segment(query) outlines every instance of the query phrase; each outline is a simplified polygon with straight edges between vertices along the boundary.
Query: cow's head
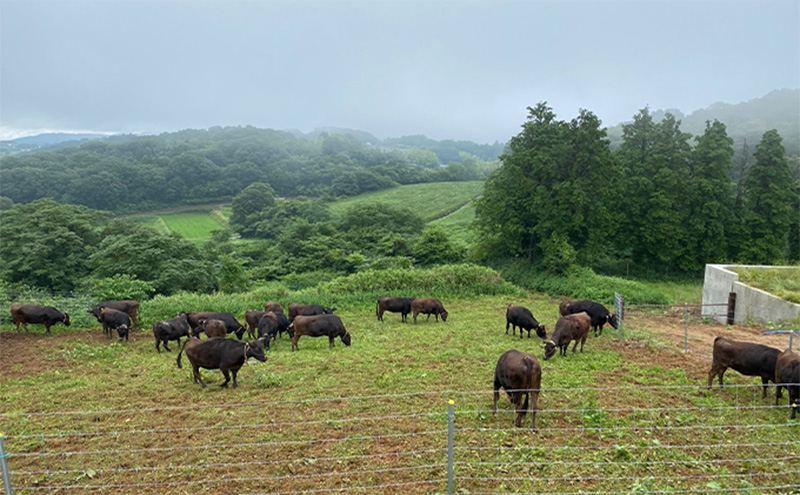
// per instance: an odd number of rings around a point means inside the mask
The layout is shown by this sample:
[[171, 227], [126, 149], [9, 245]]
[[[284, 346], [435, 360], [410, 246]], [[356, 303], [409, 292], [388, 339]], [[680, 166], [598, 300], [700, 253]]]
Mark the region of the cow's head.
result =
[[242, 338], [247, 329], [246, 328], [245, 326], [241, 326], [233, 332], [235, 333], [235, 334], [238, 340], [242, 340]]
[[266, 362], [267, 358], [265, 352], [264, 340], [258, 339], [245, 344], [245, 360], [250, 357], [252, 357], [262, 362]]
[[607, 320], [610, 325], [615, 329], [619, 328], [618, 327], [618, 319], [616, 314], [612, 313], [611, 313], [607, 316]]
[[334, 308], [323, 307], [323, 313], [326, 314], [333, 314], [336, 310], [337, 308], [334, 307]]
[[346, 346], [350, 346], [351, 344], [351, 337], [349, 333], [345, 331], [346, 332], [342, 335], [341, 336], [341, 340]]
[[66, 313], [63, 313], [64, 316], [62, 321], [65, 326], [70, 326], [70, 319], [68, 313], [64, 312]]
[[87, 313], [91, 314], [96, 318], [98, 322], [101, 322], [100, 318], [100, 314], [102, 309], [100, 305], [96, 305], [93, 309], [87, 311]]
[[548, 360], [550, 358], [554, 355], [555, 355], [557, 348], [556, 344], [551, 340], [544, 343], [544, 360]]
[[442, 310], [442, 311], [440, 314], [441, 317], [443, 322], [446, 322], [447, 320], [448, 313], [446, 310]]
[[546, 337], [546, 333], [545, 326], [543, 325], [539, 325], [535, 327], [535, 329], [537, 336], [543, 339], [547, 338]]
[[115, 329], [117, 330], [120, 341], [124, 338], [127, 340], [127, 337], [129, 333], [129, 329], [128, 325], [124, 324], [119, 326]]

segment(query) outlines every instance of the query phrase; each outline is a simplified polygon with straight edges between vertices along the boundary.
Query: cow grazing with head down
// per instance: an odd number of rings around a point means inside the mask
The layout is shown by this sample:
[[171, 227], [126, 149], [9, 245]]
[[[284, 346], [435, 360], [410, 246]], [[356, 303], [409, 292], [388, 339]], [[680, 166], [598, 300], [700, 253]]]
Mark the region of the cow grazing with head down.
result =
[[776, 390], [776, 407], [782, 395], [782, 387], [788, 389], [789, 403], [792, 409], [791, 415], [791, 419], [795, 419], [797, 413], [800, 412], [800, 354], [787, 350], [778, 355], [776, 362], [775, 376]]
[[193, 369], [193, 383], [199, 383], [204, 389], [207, 385], [202, 379], [199, 369], [219, 369], [225, 378], [224, 382], [219, 385], [226, 388], [230, 380], [229, 372], [233, 377], [233, 388], [238, 387], [237, 374], [248, 358], [252, 357], [262, 362], [266, 362], [267, 358], [264, 352], [263, 341], [257, 340], [247, 343], [225, 338], [215, 338], [207, 340], [202, 340], [195, 338], [188, 338], [177, 357], [177, 367], [182, 369], [181, 354], [185, 351]]
[[496, 413], [500, 389], [504, 388], [517, 413], [515, 424], [519, 428], [522, 424], [522, 419], [528, 411], [531, 415], [531, 428], [535, 430], [535, 420], [538, 398], [540, 392], [542, 371], [539, 362], [535, 356], [514, 350], [507, 350], [499, 359], [496, 366], [494, 377], [494, 400], [493, 413]]
[[227, 333], [227, 329], [225, 324], [223, 321], [216, 319], [208, 319], [206, 320], [202, 320], [198, 328], [205, 332], [208, 338], [224, 338]]
[[570, 343], [574, 340], [575, 342], [572, 351], [575, 352], [580, 341], [581, 347], [580, 352], [583, 353], [583, 348], [591, 326], [591, 318], [584, 312], [572, 314], [560, 318], [557, 322], [550, 341], [545, 342], [544, 347], [544, 360], [548, 360], [555, 354], [557, 349], [560, 351], [560, 355], [565, 356]]
[[341, 320], [338, 316], [330, 314], [322, 314], [324, 315], [302, 316], [295, 317], [293, 324], [294, 334], [292, 338], [292, 351], [299, 350], [298, 343], [300, 337], [306, 335], [312, 337], [318, 337], [327, 336], [329, 339], [329, 347], [334, 348], [334, 340], [337, 335], [346, 346], [350, 346], [351, 342], [351, 337], [345, 328]]
[[20, 323], [26, 332], [28, 332], [27, 323], [38, 324], [44, 324], [46, 329], [46, 333], [50, 334], [50, 327], [55, 324], [61, 322], [66, 326], [70, 326], [69, 314], [60, 311], [53, 306], [23, 305], [15, 304], [10, 307], [10, 311], [13, 322], [16, 326], [16, 331], [19, 332]]
[[181, 312], [177, 317], [167, 320], [158, 321], [153, 324], [153, 333], [155, 340], [155, 345], [158, 352], [161, 353], [160, 346], [163, 343], [164, 350], [171, 352], [167, 345], [168, 341], [173, 340], [177, 341], [180, 346], [180, 337], [190, 337], [190, 327], [188, 322], [188, 318], [185, 312]]
[[728, 367], [746, 376], [757, 376], [761, 378], [763, 387], [762, 399], [766, 397], [768, 382], [775, 380], [776, 363], [780, 350], [764, 345], [733, 340], [725, 336], [717, 336], [713, 345], [712, 366], [708, 375], [708, 388], [710, 389], [714, 377], [718, 376], [720, 388], [723, 384], [723, 376]]
[[116, 330], [121, 342], [123, 339], [128, 340], [128, 334], [131, 327], [131, 320], [128, 314], [122, 311], [110, 308], [111, 307], [105, 307], [100, 309], [98, 320], [102, 323], [103, 329], [103, 333], [110, 339], [112, 330]]
[[268, 350], [269, 347], [269, 342], [276, 337], [278, 330], [278, 319], [276, 314], [272, 311], [264, 313], [257, 326], [258, 337], [263, 339], [266, 344]]
[[[225, 323], [227, 333], [232, 333], [236, 335], [237, 339], [241, 340], [247, 329], [245, 326], [241, 325], [231, 313], [221, 312], [203, 312], [201, 313], [191, 313], [187, 315], [188, 320], [191, 327], [193, 336], [198, 336], [202, 331], [199, 327], [201, 321], [214, 319], [219, 320]], [[193, 319], [196, 323], [192, 325]]]
[[786, 388], [789, 396], [789, 403], [792, 409], [791, 419], [795, 418], [797, 412], [800, 412], [800, 354], [787, 350], [778, 355], [776, 362], [775, 376], [776, 390], [776, 407], [782, 395], [782, 388]]
[[418, 313], [427, 314], [427, 320], [428, 322], [430, 317], [433, 313], [437, 322], [441, 314], [442, 321], [446, 322], [448, 316], [448, 312], [444, 308], [440, 300], [433, 298], [416, 298], [412, 300], [411, 304], [413, 315], [414, 324], [416, 324]]
[[202, 331], [198, 328], [203, 321], [208, 319], [217, 312], [197, 312], [193, 311], [191, 312], [185, 312], [187, 316], [187, 321], [190, 327], [193, 336], [199, 336]]
[[588, 300], [580, 300], [578, 301], [565, 301], [559, 304], [559, 311], [562, 316], [585, 312], [591, 317], [591, 325], [594, 331], [595, 336], [602, 335], [603, 325], [608, 322], [613, 328], [618, 329], [618, 318], [614, 313], [610, 313], [606, 307], [599, 303]]
[[385, 297], [380, 297], [377, 299], [376, 314], [378, 321], [383, 321], [383, 314], [387, 311], [397, 313], [401, 313], [401, 322], [407, 322], [407, 315], [412, 312], [411, 303], [415, 298]]
[[533, 316], [530, 310], [524, 307], [508, 304], [506, 316], [506, 335], [510, 326], [512, 326], [512, 336], [515, 335], [516, 327], [520, 327], [520, 338], [523, 338], [523, 330], [527, 330], [529, 339], [531, 330], [535, 330], [536, 334], [541, 338], [546, 338], [545, 326], [540, 324]]
[[288, 317], [289, 322], [292, 323], [296, 316], [309, 316], [325, 314], [333, 314], [336, 309], [313, 304], [311, 305], [306, 305], [294, 303], [290, 303], [288, 307], [289, 312]]
[[133, 328], [138, 328], [139, 323], [138, 320], [138, 314], [140, 305], [138, 301], [132, 300], [123, 300], [119, 301], [107, 301], [96, 304], [93, 309], [89, 311], [101, 324], [102, 322], [100, 319], [100, 311], [104, 308], [108, 308], [124, 312], [129, 316], [133, 323]]

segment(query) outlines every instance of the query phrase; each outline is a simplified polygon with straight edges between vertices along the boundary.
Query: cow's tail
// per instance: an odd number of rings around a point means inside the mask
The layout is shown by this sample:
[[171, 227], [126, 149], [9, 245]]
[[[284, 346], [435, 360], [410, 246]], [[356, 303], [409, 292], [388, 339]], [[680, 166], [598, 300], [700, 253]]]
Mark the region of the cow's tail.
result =
[[189, 339], [185, 340], [178, 354], [176, 359], [176, 363], [178, 368], [182, 369], [181, 358], [182, 353], [185, 348], [186, 342], [188, 342], [188, 340]]
[[[528, 385], [532, 385], [531, 384], [534, 374], [534, 360], [529, 356], [527, 355], [522, 358], [526, 368], [526, 375], [528, 379]], [[525, 396], [525, 401], [522, 407], [522, 411], [528, 411], [530, 395], [534, 389], [529, 389], [521, 392], [528, 392]]]

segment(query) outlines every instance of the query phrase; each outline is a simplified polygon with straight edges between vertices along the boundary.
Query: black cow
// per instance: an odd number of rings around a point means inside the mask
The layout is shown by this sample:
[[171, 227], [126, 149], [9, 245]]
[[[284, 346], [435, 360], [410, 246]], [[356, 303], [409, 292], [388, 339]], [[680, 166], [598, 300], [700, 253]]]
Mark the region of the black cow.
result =
[[437, 323], [440, 315], [441, 315], [442, 321], [446, 322], [448, 316], [448, 312], [444, 308], [441, 301], [435, 298], [414, 298], [411, 303], [414, 323], [416, 325], [418, 313], [427, 314], [427, 320], [429, 320], [431, 314], [435, 315]]
[[190, 326], [191, 331], [193, 336], [199, 336], [202, 330], [198, 328], [203, 321], [208, 319], [217, 312], [212, 311], [208, 312], [196, 312], [186, 312], [187, 317], [187, 321]]
[[723, 384], [723, 376], [727, 369], [731, 368], [740, 373], [747, 376], [757, 376], [761, 377], [763, 388], [762, 398], [766, 398], [768, 382], [775, 380], [776, 363], [780, 350], [764, 345], [734, 340], [724, 336], [719, 336], [714, 340], [713, 349], [712, 366], [708, 375], [708, 386], [710, 390], [714, 376], [718, 376], [720, 388]]
[[104, 308], [109, 308], [124, 312], [130, 317], [133, 323], [133, 328], [138, 328], [139, 323], [138, 320], [138, 313], [140, 305], [138, 301], [132, 300], [122, 300], [120, 301], [107, 301], [98, 303], [89, 313], [93, 315], [97, 320], [98, 322], [103, 323], [100, 319], [100, 311]]
[[248, 338], [254, 338], [256, 329], [261, 319], [268, 311], [261, 311], [247, 310], [245, 313], [245, 320], [247, 327]]
[[225, 381], [219, 385], [226, 388], [230, 380], [229, 371], [233, 376], [233, 388], [238, 387], [237, 374], [248, 358], [252, 357], [262, 362], [266, 362], [267, 358], [264, 352], [263, 341], [257, 340], [247, 343], [225, 338], [215, 338], [207, 340], [202, 340], [194, 338], [189, 338], [177, 356], [177, 367], [182, 369], [181, 354], [185, 351], [193, 369], [193, 383], [199, 383], [204, 389], [207, 385], [202, 379], [199, 369], [219, 369], [225, 377]]
[[107, 307], [100, 308], [98, 319], [102, 324], [103, 328], [103, 333], [110, 339], [112, 330], [116, 330], [121, 342], [123, 339], [128, 340], [128, 334], [131, 327], [131, 320], [128, 314], [122, 311]]
[[188, 318], [185, 312], [181, 312], [177, 317], [169, 320], [156, 321], [153, 325], [153, 333], [155, 340], [155, 345], [158, 352], [161, 353], [160, 346], [163, 341], [163, 346], [166, 351], [171, 352], [166, 343], [171, 340], [177, 340], [180, 346], [180, 337], [189, 337], [190, 325], [189, 327]]
[[278, 324], [277, 330], [278, 334], [278, 337], [282, 337], [283, 333], [285, 332], [290, 336], [288, 337], [293, 337], [293, 332], [290, 327], [290, 322], [286, 315], [282, 312], [275, 312]]
[[529, 339], [531, 330], [535, 330], [536, 334], [541, 338], [546, 338], [545, 326], [540, 324], [533, 316], [530, 310], [524, 307], [508, 304], [506, 316], [506, 335], [511, 324], [512, 330], [512, 335], [515, 335], [516, 327], [520, 327], [520, 338], [523, 337], [522, 331], [527, 330]]
[[308, 316], [324, 314], [333, 314], [336, 309], [314, 304], [310, 305], [306, 305], [294, 303], [290, 303], [288, 307], [289, 311], [288, 317], [289, 323], [293, 322], [296, 316]]
[[378, 321], [383, 321], [383, 314], [387, 311], [397, 313], [401, 313], [401, 322], [407, 322], [407, 315], [412, 312], [411, 303], [415, 298], [385, 297], [380, 297], [377, 299], [376, 314]]
[[16, 326], [18, 332], [21, 323], [26, 332], [28, 332], [27, 323], [38, 324], [44, 324], [46, 328], [46, 333], [50, 334], [50, 327], [59, 322], [63, 323], [66, 326], [70, 326], [69, 314], [60, 311], [51, 306], [23, 305], [15, 304], [10, 307], [13, 322]]
[[292, 340], [292, 351], [299, 350], [297, 343], [302, 335], [306, 335], [313, 337], [327, 336], [329, 339], [329, 347], [334, 347], [334, 337], [340, 336], [341, 340], [346, 346], [350, 346], [351, 342], [351, 336], [346, 330], [341, 320], [338, 316], [330, 314], [325, 314], [321, 315], [305, 316], [300, 315], [295, 318], [293, 324], [294, 334]]
[[557, 348], [560, 352], [560, 355], [566, 356], [567, 350], [571, 341], [575, 341], [572, 351], [575, 352], [579, 342], [581, 343], [581, 354], [591, 326], [591, 318], [584, 312], [581, 313], [573, 314], [562, 317], [557, 321], [550, 341], [545, 342], [544, 347], [544, 361], [555, 355]]
[[[517, 413], [515, 424], [519, 428], [525, 414], [530, 410], [531, 418], [531, 428], [535, 430], [535, 419], [540, 388], [542, 371], [539, 362], [535, 356], [511, 349], [505, 352], [499, 359], [496, 366], [494, 378], [494, 400], [493, 413], [496, 413], [500, 387], [504, 388], [512, 403]], [[522, 399], [524, 395], [524, 404]]]
[[800, 412], [800, 354], [787, 350], [778, 355], [776, 362], [775, 376], [776, 390], [776, 407], [782, 395], [782, 386], [788, 390], [789, 399], [789, 403], [792, 409], [791, 415], [791, 419], [795, 418], [797, 413]]
[[[239, 341], [241, 340], [247, 329], [245, 326], [241, 325], [231, 313], [221, 312], [203, 312], [201, 313], [193, 313], [187, 315], [188, 321], [192, 329], [193, 336], [199, 336], [202, 330], [199, 326], [203, 320], [219, 320], [225, 323], [227, 334], [234, 333]], [[192, 319], [196, 319], [197, 323], [196, 325], [192, 325]]]
[[561, 316], [585, 312], [591, 317], [591, 325], [595, 336], [602, 335], [603, 325], [608, 322], [613, 328], [618, 329], [618, 323], [617, 315], [610, 313], [606, 307], [599, 303], [588, 300], [580, 300], [578, 301], [567, 301], [563, 302], [559, 305], [559, 309]]
[[263, 338], [266, 344], [268, 350], [269, 348], [269, 342], [276, 337], [278, 326], [278, 322], [277, 315], [273, 312], [265, 312], [257, 325], [258, 338]]

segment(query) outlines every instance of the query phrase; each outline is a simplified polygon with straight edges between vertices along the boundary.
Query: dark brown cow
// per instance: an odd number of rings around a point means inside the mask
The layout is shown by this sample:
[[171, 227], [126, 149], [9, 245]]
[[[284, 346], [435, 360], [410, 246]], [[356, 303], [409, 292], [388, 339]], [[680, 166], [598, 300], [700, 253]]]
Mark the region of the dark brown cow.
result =
[[276, 337], [278, 330], [278, 318], [275, 312], [268, 312], [264, 313], [257, 326], [258, 338], [265, 338], [265, 342], [269, 345], [268, 343]]
[[413, 314], [413, 318], [415, 325], [417, 322], [417, 317], [419, 313], [427, 314], [427, 320], [428, 322], [431, 314], [435, 315], [436, 320], [438, 323], [439, 315], [441, 315], [442, 321], [446, 323], [448, 313], [444, 308], [440, 300], [433, 298], [419, 298], [412, 300], [411, 305]]
[[411, 303], [415, 298], [384, 297], [380, 297], [377, 299], [376, 314], [378, 321], [383, 321], [383, 314], [387, 311], [397, 313], [401, 313], [401, 322], [407, 322], [407, 315], [412, 312]]
[[618, 328], [618, 321], [617, 317], [614, 313], [610, 313], [606, 307], [599, 303], [588, 300], [580, 300], [578, 301], [565, 301], [559, 304], [559, 311], [562, 316], [585, 312], [591, 317], [591, 325], [594, 331], [594, 335], [598, 336], [602, 335], [603, 325], [608, 322], [614, 329]]
[[333, 314], [336, 308], [331, 308], [318, 305], [306, 305], [294, 303], [290, 303], [288, 307], [289, 312], [288, 315], [289, 323], [293, 322], [296, 316], [308, 316], [324, 314]]
[[312, 337], [328, 336], [329, 340], [329, 347], [334, 348], [334, 337], [340, 336], [341, 340], [346, 346], [350, 346], [351, 342], [351, 336], [346, 330], [341, 320], [338, 316], [330, 314], [323, 314], [321, 315], [306, 316], [298, 315], [294, 320], [293, 325], [294, 335], [292, 339], [292, 351], [299, 350], [298, 343], [300, 337], [306, 335]]
[[102, 323], [103, 329], [103, 333], [110, 339], [112, 330], [116, 330], [120, 341], [124, 339], [128, 341], [128, 334], [131, 327], [131, 321], [130, 317], [127, 313], [108, 307], [104, 307], [100, 309], [98, 320]]
[[761, 377], [763, 388], [762, 398], [766, 398], [768, 382], [775, 380], [775, 371], [777, 358], [781, 351], [764, 345], [733, 340], [725, 336], [719, 336], [714, 340], [713, 349], [712, 366], [708, 375], [708, 388], [710, 389], [714, 376], [718, 376], [720, 388], [722, 387], [724, 374], [728, 368], [732, 368], [736, 371], [747, 376], [757, 376]]
[[138, 314], [140, 305], [138, 301], [132, 300], [123, 300], [119, 301], [107, 301], [96, 304], [94, 308], [89, 311], [101, 324], [99, 311], [104, 308], [109, 308], [124, 312], [130, 317], [133, 323], [133, 328], [139, 328]]
[[66, 326], [70, 326], [69, 314], [60, 311], [51, 306], [25, 305], [14, 304], [10, 308], [10, 312], [18, 333], [21, 324], [26, 332], [28, 332], [27, 323], [38, 324], [44, 324], [46, 329], [46, 333], [50, 334], [50, 327], [56, 323], [61, 322]]
[[225, 322], [217, 319], [207, 319], [202, 321], [198, 328], [202, 329], [206, 334], [208, 338], [223, 338], [227, 335], [227, 330]]
[[181, 360], [181, 354], [185, 351], [193, 369], [193, 383], [199, 383], [204, 389], [207, 385], [202, 379], [199, 368], [212, 369], [220, 369], [226, 380], [219, 385], [226, 388], [230, 380], [229, 371], [233, 378], [233, 388], [238, 387], [237, 374], [248, 358], [252, 357], [262, 362], [267, 361], [261, 341], [257, 340], [247, 343], [225, 338], [215, 338], [207, 340], [202, 340], [195, 338], [188, 338], [177, 357], [177, 367], [182, 369]]
[[181, 312], [177, 317], [169, 320], [156, 321], [153, 325], [153, 333], [155, 340], [155, 345], [158, 352], [161, 353], [160, 346], [162, 343], [165, 350], [171, 352], [167, 345], [169, 340], [177, 340], [180, 346], [180, 337], [190, 337], [190, 326], [188, 322], [188, 318], [186, 312]]
[[797, 413], [800, 412], [800, 354], [787, 350], [778, 355], [776, 362], [775, 376], [776, 390], [776, 407], [782, 395], [782, 386], [788, 390], [790, 408], [792, 408], [791, 419], [795, 419]]
[[544, 347], [544, 360], [548, 360], [555, 354], [557, 349], [560, 351], [560, 355], [566, 356], [567, 350], [571, 341], [575, 341], [572, 351], [575, 352], [580, 341], [581, 347], [580, 351], [582, 354], [584, 345], [591, 327], [591, 319], [589, 315], [584, 312], [572, 314], [560, 318], [556, 323], [555, 328], [550, 341], [545, 342]]
[[541, 367], [536, 357], [530, 354], [523, 353], [513, 349], [505, 352], [499, 359], [496, 366], [494, 378], [494, 400], [493, 413], [497, 412], [497, 403], [499, 399], [499, 389], [504, 388], [512, 403], [517, 414], [515, 423], [516, 427], [521, 427], [523, 418], [528, 411], [531, 415], [531, 428], [535, 430], [535, 420], [538, 398], [541, 386]]
[[271, 301], [268, 302], [264, 304], [264, 312], [268, 312], [271, 311], [275, 313], [283, 313], [284, 311], [282, 306], [278, 303]]
[[210, 318], [210, 317], [217, 312], [187, 312], [186, 314], [188, 323], [192, 331], [192, 336], [198, 336], [202, 332], [198, 328], [202, 321]]
[[534, 317], [529, 309], [521, 306], [517, 306], [513, 304], [508, 304], [506, 316], [507, 320], [506, 325], [506, 335], [511, 324], [512, 330], [512, 337], [515, 333], [516, 327], [520, 327], [520, 338], [523, 338], [523, 330], [527, 330], [529, 339], [531, 330], [535, 330], [536, 334], [541, 338], [546, 338], [545, 326], [540, 324]]
[[247, 310], [245, 313], [245, 320], [247, 327], [248, 338], [254, 338], [256, 329], [261, 319], [266, 313], [272, 311], [263, 311]]

